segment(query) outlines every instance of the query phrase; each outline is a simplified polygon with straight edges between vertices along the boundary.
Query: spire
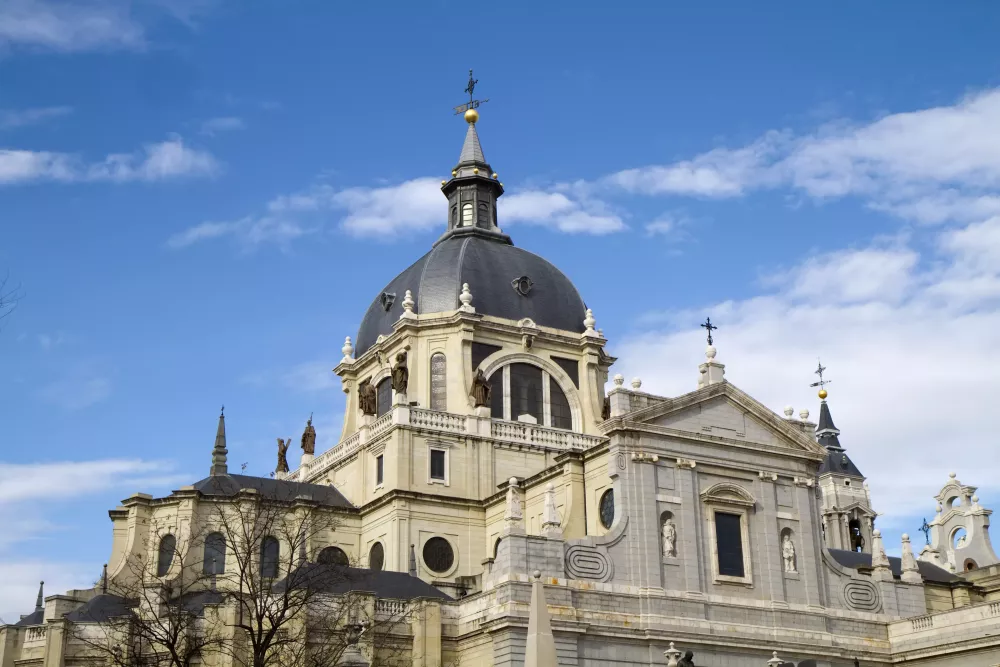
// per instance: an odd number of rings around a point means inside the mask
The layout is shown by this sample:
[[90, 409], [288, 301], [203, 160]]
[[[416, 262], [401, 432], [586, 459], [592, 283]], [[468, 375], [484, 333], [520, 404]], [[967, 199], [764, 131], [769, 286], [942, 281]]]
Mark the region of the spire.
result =
[[409, 553], [409, 558], [408, 569], [410, 577], [417, 577], [418, 573], [416, 561], [415, 549], [415, 545], [411, 543]]
[[842, 451], [843, 449], [838, 438], [840, 431], [834, 425], [827, 401], [824, 398], [821, 402], [819, 421], [816, 430], [817, 439], [820, 444], [831, 450]]
[[36, 600], [35, 611], [44, 611], [44, 581], [41, 581], [39, 587], [38, 594]]
[[533, 575], [532, 592], [530, 604], [525, 659], [525, 667], [548, 667], [558, 664], [555, 644], [540, 571], [534, 570]]
[[487, 100], [473, 100], [473, 91], [477, 82], [470, 72], [469, 83], [465, 91], [470, 95], [468, 103], [455, 107], [456, 114], [463, 113], [468, 126], [458, 163], [452, 170], [450, 179], [441, 182], [442, 191], [448, 199], [448, 229], [439, 241], [455, 235], [478, 235], [507, 243], [511, 240], [498, 229], [496, 203], [503, 192], [503, 186], [485, 157], [480, 141], [476, 125], [479, 119], [478, 107]]
[[212, 464], [210, 472], [212, 476], [228, 474], [227, 461], [226, 435], [225, 428], [224, 407], [223, 405], [219, 418], [215, 443], [212, 454]]

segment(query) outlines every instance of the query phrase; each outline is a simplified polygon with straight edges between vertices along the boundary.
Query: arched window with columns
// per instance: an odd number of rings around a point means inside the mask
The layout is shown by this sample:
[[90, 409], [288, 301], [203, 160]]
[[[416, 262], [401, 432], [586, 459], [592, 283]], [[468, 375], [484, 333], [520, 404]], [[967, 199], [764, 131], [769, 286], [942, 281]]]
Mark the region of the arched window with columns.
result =
[[549, 427], [571, 430], [579, 428], [579, 407], [572, 382], [565, 382], [564, 373], [554, 364], [548, 367], [532, 363], [532, 358], [519, 357], [510, 359], [508, 363], [498, 363], [488, 370], [491, 387], [491, 418], [537, 424]]

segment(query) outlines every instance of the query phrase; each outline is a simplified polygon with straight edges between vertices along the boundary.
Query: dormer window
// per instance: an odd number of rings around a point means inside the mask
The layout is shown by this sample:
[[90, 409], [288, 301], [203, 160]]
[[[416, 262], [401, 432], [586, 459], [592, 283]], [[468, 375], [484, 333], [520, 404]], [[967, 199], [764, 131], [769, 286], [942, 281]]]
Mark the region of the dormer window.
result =
[[465, 203], [462, 207], [462, 226], [471, 226], [473, 223], [473, 219], [474, 209], [472, 203]]

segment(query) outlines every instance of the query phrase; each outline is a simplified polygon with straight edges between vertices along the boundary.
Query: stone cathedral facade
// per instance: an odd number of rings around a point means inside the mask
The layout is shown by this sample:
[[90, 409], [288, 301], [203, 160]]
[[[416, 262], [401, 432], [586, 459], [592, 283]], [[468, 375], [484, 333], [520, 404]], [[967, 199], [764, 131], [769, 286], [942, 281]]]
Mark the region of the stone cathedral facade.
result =
[[[265, 496], [283, 489], [339, 517], [338, 528], [308, 544], [308, 559], [342, 561], [421, 584], [382, 589], [421, 610], [410, 622], [413, 666], [518, 667], [524, 664], [532, 572], [540, 571], [560, 666], [666, 665], [668, 644], [693, 652], [698, 665], [761, 667], [777, 652], [783, 661], [833, 667], [906, 665], [986, 667], [1000, 663], [1000, 563], [989, 542], [989, 510], [980, 506], [974, 489], [951, 477], [939, 494], [927, 546], [917, 553], [904, 535], [901, 558], [887, 558], [864, 476], [843, 445], [823, 390], [815, 424], [806, 412], [777, 414], [729, 382], [713, 345], [692, 375], [689, 394], [658, 397], [614, 373], [612, 347], [569, 278], [544, 259], [516, 246], [500, 227], [504, 187], [483, 154], [472, 109], [459, 161], [442, 187], [444, 231], [424, 255], [390, 281], [375, 297], [335, 368], [348, 399], [339, 444], [324, 452], [313, 452], [308, 428], [298, 469], [281, 465], [272, 479], [230, 474], [222, 418], [209, 477], [159, 499], [138, 493], [110, 512], [113, 524], [107, 578], [122, 577], [126, 555], [148, 547], [149, 526], [156, 525], [161, 546], [147, 557], [162, 557], [162, 539], [178, 540], [207, 515], [200, 509], [248, 489]], [[67, 627], [88, 622], [87, 612], [105, 595], [100, 588], [39, 597], [35, 612], [0, 630], [0, 667], [54, 667], [81, 664]]]

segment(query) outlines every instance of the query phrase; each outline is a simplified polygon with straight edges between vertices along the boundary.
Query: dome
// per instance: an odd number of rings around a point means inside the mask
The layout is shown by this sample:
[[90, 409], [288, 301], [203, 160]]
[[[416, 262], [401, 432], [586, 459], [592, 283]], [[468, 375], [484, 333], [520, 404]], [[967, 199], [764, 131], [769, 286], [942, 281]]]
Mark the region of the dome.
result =
[[530, 318], [538, 325], [579, 333], [584, 332], [585, 304], [572, 282], [551, 263], [539, 256], [514, 246], [506, 236], [475, 229], [465, 229], [447, 234], [426, 254], [392, 280], [374, 299], [362, 320], [355, 344], [355, 354], [359, 357], [374, 345], [379, 335], [389, 335], [403, 311], [402, 303], [406, 290], [411, 291], [417, 313], [456, 311], [460, 305], [459, 297], [463, 283], [468, 283], [473, 297], [472, 305], [477, 313], [515, 320]]

